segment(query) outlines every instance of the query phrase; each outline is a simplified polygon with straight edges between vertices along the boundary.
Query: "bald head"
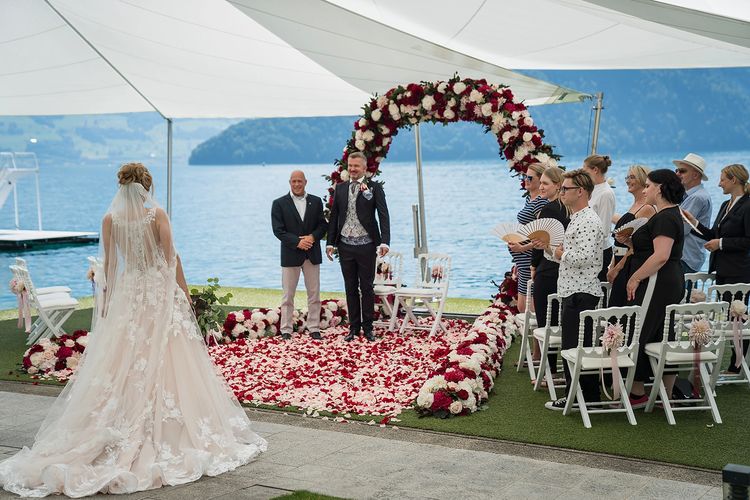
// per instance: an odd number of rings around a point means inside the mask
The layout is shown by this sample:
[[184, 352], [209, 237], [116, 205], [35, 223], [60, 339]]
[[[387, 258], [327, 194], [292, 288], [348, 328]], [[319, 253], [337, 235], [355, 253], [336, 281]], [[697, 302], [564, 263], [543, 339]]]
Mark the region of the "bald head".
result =
[[296, 196], [303, 196], [305, 192], [305, 188], [307, 183], [304, 172], [300, 170], [295, 170], [291, 173], [289, 182], [292, 193]]

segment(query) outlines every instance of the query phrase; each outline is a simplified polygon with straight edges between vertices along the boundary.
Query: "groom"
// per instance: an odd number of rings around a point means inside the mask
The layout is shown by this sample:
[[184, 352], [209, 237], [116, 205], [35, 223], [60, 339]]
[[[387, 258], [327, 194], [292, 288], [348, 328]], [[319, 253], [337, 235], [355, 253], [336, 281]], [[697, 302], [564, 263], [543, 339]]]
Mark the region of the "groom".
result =
[[306, 193], [305, 189], [307, 181], [303, 172], [295, 169], [290, 176], [290, 192], [274, 201], [272, 205], [272, 227], [274, 234], [281, 242], [281, 258], [283, 297], [281, 307], [281, 321], [280, 330], [283, 340], [291, 338], [293, 323], [294, 297], [301, 270], [303, 274], [308, 300], [308, 314], [307, 327], [312, 339], [321, 339], [319, 328], [321, 304], [320, 299], [320, 266], [322, 258], [319, 242], [325, 233], [327, 227], [323, 213], [322, 198]]
[[[334, 248], [338, 248], [339, 259], [344, 280], [350, 325], [349, 334], [345, 337], [345, 341], [352, 341], [362, 330], [367, 341], [373, 341], [374, 296], [373, 285], [375, 274], [376, 253], [384, 256], [389, 250], [390, 237], [389, 216], [384, 192], [381, 184], [367, 180], [364, 176], [367, 164], [365, 154], [355, 151], [348, 156], [347, 165], [350, 181], [338, 184], [334, 191], [328, 230], [326, 253], [329, 260], [333, 260]], [[376, 212], [380, 225], [380, 230], [376, 219]]]

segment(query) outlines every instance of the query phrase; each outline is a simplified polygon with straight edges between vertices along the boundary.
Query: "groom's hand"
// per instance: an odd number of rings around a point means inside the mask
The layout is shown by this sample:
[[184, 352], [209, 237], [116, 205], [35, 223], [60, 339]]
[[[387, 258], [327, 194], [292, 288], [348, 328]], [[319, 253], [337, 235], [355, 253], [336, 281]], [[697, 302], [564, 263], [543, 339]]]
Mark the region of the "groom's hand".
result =
[[314, 241], [310, 235], [306, 236], [301, 236], [299, 237], [299, 241], [297, 247], [298, 248], [305, 251], [309, 250], [312, 246]]
[[326, 254], [327, 258], [331, 261], [333, 261], [334, 246], [327, 246], [326, 249]]

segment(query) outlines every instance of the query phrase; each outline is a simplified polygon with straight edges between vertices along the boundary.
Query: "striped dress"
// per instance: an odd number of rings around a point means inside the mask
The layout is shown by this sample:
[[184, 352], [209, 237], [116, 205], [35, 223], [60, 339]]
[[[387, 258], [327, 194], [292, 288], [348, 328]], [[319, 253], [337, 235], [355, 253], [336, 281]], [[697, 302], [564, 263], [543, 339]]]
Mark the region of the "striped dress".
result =
[[[511, 252], [513, 261], [516, 266], [518, 281], [518, 290], [519, 294], [527, 295], [527, 283], [530, 278], [530, 270], [532, 254], [531, 250], [519, 253]], [[537, 218], [538, 213], [549, 201], [538, 196], [534, 200], [526, 199], [524, 207], [519, 212], [517, 216], [518, 223], [526, 224]]]

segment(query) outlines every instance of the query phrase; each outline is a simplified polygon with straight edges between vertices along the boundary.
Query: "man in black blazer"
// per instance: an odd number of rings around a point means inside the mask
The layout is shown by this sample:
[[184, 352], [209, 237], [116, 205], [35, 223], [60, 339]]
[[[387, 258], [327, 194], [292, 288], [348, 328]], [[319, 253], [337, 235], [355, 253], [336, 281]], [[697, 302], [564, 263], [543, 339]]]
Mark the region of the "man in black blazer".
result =
[[373, 341], [374, 297], [373, 285], [375, 274], [376, 252], [383, 256], [389, 251], [390, 237], [389, 216], [384, 192], [381, 184], [365, 179], [365, 172], [367, 164], [365, 155], [356, 151], [348, 156], [347, 165], [350, 181], [338, 184], [335, 188], [329, 221], [326, 254], [332, 261], [334, 249], [338, 248], [339, 259], [344, 279], [350, 325], [350, 331], [344, 340], [351, 341], [362, 330], [367, 341]]
[[271, 216], [274, 235], [280, 240], [283, 296], [281, 307], [281, 336], [285, 339], [291, 338], [293, 326], [294, 297], [301, 270], [304, 275], [304, 281], [307, 292], [308, 306], [307, 328], [312, 338], [320, 340], [320, 267], [322, 256], [319, 242], [325, 234], [327, 226], [323, 213], [323, 204], [321, 198], [305, 192], [307, 181], [303, 172], [295, 169], [291, 174], [289, 182], [291, 188], [289, 193], [275, 200], [272, 205]]

